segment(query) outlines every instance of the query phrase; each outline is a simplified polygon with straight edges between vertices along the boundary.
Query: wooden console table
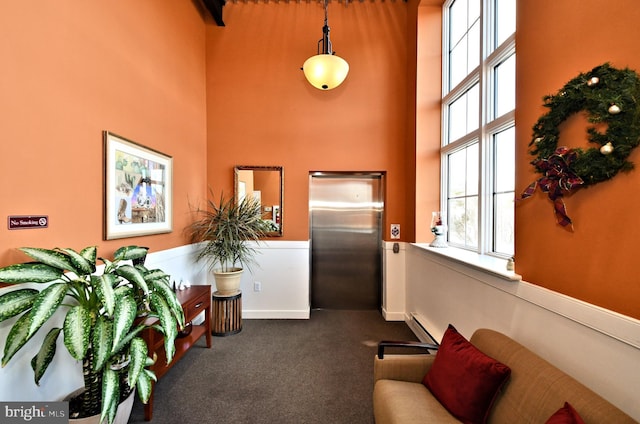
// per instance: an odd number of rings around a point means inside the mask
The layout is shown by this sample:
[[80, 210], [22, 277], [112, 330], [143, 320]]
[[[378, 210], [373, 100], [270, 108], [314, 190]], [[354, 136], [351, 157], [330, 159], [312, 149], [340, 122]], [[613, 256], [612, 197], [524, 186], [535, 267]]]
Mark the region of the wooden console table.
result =
[[[192, 325], [192, 329], [191, 333], [184, 337], [176, 338], [175, 345], [176, 349], [173, 361], [167, 365], [165, 352], [163, 335], [157, 331], [151, 329], [143, 331], [143, 337], [148, 345], [149, 356], [153, 356], [154, 352], [157, 354], [157, 359], [154, 365], [150, 368], [156, 375], [159, 380], [184, 354], [188, 350], [203, 336], [205, 336], [207, 348], [211, 348], [211, 285], [194, 285], [189, 288], [175, 292], [183, 308], [185, 316], [185, 320], [187, 323], [193, 320], [204, 310], [204, 321], [198, 325]], [[153, 388], [148, 402], [144, 407], [145, 421], [151, 420], [153, 411]]]

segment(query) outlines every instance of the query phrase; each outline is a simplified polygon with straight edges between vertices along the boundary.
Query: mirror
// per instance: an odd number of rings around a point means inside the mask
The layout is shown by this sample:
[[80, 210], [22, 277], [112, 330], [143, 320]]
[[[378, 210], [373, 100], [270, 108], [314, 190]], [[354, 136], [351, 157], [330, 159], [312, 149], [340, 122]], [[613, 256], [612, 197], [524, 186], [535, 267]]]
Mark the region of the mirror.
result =
[[262, 213], [262, 219], [266, 221], [272, 230], [267, 233], [268, 236], [279, 237], [283, 236], [283, 223], [282, 219], [283, 211], [282, 207], [283, 203], [283, 167], [279, 166], [236, 166], [234, 169], [235, 191], [236, 200], [242, 201], [246, 196], [252, 196], [260, 200]]

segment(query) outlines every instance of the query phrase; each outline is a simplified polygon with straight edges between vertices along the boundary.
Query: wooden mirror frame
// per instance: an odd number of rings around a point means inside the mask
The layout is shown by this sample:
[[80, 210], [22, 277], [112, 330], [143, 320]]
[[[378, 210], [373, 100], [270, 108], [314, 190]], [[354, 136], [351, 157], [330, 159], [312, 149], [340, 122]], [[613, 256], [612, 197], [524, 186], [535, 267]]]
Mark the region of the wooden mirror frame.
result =
[[[262, 181], [270, 186], [268, 187], [260, 186], [256, 187], [255, 178], [252, 179], [249, 190], [252, 192], [257, 191], [261, 192], [262, 214], [263, 219], [271, 221], [275, 227], [274, 230], [266, 233], [268, 237], [283, 237], [283, 204], [284, 182], [284, 172], [282, 166], [255, 166], [239, 165], [234, 167], [234, 191], [236, 199], [241, 200], [247, 195], [246, 181], [243, 181], [243, 174], [250, 172], [262, 172], [266, 171], [275, 173], [266, 177], [271, 181]], [[266, 200], [262, 204], [262, 199]], [[244, 182], [245, 187], [242, 186]]]

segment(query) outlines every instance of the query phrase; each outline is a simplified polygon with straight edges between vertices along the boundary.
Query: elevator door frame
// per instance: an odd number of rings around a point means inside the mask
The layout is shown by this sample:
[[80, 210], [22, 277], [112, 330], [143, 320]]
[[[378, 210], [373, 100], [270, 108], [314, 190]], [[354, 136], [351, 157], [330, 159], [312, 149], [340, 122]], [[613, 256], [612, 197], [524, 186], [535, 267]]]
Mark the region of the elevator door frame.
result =
[[310, 268], [309, 291], [309, 303], [312, 309], [316, 309], [314, 303], [314, 291], [313, 286], [314, 282], [313, 255], [313, 215], [311, 186], [314, 178], [332, 178], [336, 179], [345, 178], [356, 178], [360, 177], [372, 180], [377, 180], [377, 186], [380, 204], [377, 231], [378, 236], [376, 241], [378, 274], [376, 284], [376, 304], [375, 309], [381, 312], [383, 299], [382, 289], [384, 276], [383, 259], [383, 254], [382, 249], [383, 245], [385, 210], [386, 178], [386, 172], [382, 171], [313, 171], [309, 173], [309, 224], [310, 246], [309, 264]]

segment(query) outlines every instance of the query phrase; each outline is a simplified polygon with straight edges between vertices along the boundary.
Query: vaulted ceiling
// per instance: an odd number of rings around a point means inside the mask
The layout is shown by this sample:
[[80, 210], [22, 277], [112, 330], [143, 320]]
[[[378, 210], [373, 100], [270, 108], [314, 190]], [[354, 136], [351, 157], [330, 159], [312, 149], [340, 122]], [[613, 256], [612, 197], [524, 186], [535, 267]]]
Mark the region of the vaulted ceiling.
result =
[[222, 11], [223, 7], [226, 2], [225, 0], [201, 0], [211, 15], [218, 26], [225, 26], [222, 16]]
[[[201, 0], [201, 1], [207, 9], [218, 26], [225, 26], [222, 15], [223, 7], [226, 3], [226, 0]], [[300, 2], [304, 1], [308, 3], [312, 1], [322, 2], [326, 1], [330, 3], [331, 0], [281, 0], [288, 3], [291, 1]], [[272, 1], [279, 2], [280, 0], [240, 0], [245, 3], [256, 2], [267, 2]], [[362, 2], [366, 0], [337, 0], [338, 3], [343, 3], [347, 5], [356, 1]], [[440, 3], [444, 0], [423, 0], [422, 3]], [[232, 0], [236, 4], [238, 0]], [[386, 0], [379, 0], [383, 2]]]

